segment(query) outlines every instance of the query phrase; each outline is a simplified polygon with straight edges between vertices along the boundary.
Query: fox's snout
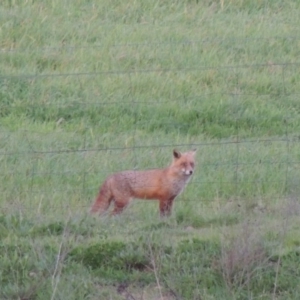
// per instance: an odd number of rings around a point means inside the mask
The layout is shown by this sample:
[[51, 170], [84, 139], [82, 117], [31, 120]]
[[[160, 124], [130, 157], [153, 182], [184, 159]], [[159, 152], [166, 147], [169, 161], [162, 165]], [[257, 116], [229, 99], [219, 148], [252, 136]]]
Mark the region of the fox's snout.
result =
[[189, 176], [193, 174], [193, 170], [191, 168], [190, 170], [186, 169], [182, 169], [182, 171], [184, 174], [185, 175]]

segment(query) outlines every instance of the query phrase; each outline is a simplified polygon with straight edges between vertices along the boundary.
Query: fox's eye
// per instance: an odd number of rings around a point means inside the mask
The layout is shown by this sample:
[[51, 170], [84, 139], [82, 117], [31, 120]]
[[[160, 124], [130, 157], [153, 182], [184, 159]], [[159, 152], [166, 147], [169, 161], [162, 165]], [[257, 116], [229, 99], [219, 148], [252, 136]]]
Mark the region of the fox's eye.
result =
[[187, 166], [187, 164], [185, 162], [181, 164], [182, 168], [186, 168]]
[[194, 163], [192, 161], [190, 164], [193, 169], [194, 167]]

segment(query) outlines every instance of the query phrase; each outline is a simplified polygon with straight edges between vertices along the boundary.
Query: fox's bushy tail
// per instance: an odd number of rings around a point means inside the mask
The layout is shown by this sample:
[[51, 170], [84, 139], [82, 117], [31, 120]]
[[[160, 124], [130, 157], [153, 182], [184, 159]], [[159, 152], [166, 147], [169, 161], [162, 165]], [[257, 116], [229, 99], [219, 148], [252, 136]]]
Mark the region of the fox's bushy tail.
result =
[[101, 187], [97, 197], [95, 201], [90, 210], [91, 213], [103, 213], [108, 209], [110, 204], [113, 197], [108, 181], [106, 180]]

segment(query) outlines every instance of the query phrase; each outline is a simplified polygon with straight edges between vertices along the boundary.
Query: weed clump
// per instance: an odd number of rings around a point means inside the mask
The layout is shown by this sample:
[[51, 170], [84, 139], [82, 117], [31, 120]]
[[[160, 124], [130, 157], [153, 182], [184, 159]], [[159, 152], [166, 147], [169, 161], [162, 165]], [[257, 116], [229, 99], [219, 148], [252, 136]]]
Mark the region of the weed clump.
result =
[[89, 267], [93, 269], [102, 268], [106, 268], [119, 269], [124, 267], [125, 265], [123, 254], [126, 248], [126, 244], [122, 242], [118, 242], [112, 241], [114, 242], [109, 242], [93, 244], [87, 247], [79, 246], [73, 249], [69, 254], [72, 259], [78, 262], [81, 262], [84, 266]]
[[113, 272], [122, 272], [126, 277], [126, 272], [143, 271], [148, 268], [149, 264], [150, 264], [149, 260], [144, 252], [138, 250], [136, 246], [132, 243], [126, 244], [122, 242], [118, 241], [111, 241], [107, 242], [104, 242], [93, 244], [87, 247], [81, 246], [74, 248], [69, 254], [70, 258], [75, 261], [81, 263], [85, 266], [93, 270], [97, 270], [101, 274]]
[[246, 298], [273, 294], [273, 295], [288, 295], [296, 292], [300, 293], [298, 281], [300, 275], [299, 266], [299, 252], [292, 252], [287, 255], [271, 255], [269, 250], [265, 245], [263, 237], [258, 230], [254, 230], [247, 222], [242, 227], [240, 232], [233, 237], [226, 237], [222, 244], [222, 253], [218, 265], [219, 272], [222, 276], [227, 289], [232, 294], [238, 295]]
[[0, 237], [4, 237], [3, 238], [12, 234], [20, 237], [25, 236], [27, 236], [31, 231], [35, 224], [31, 221], [22, 217], [21, 215], [16, 214], [14, 215], [9, 215], [5, 216], [5, 215], [0, 216]]
[[64, 222], [60, 221], [59, 222], [55, 222], [35, 228], [32, 233], [34, 235], [60, 235], [64, 232], [65, 226], [66, 226]]
[[221, 246], [219, 242], [215, 241], [203, 240], [195, 238], [191, 240], [184, 240], [179, 243], [173, 255], [171, 256], [165, 261], [162, 272], [164, 280], [169, 288], [177, 293], [185, 299], [196, 299], [201, 294], [200, 290], [215, 290], [220, 289], [224, 286], [221, 274], [220, 274], [216, 268], [217, 262], [221, 254]]
[[0, 296], [1, 299], [40, 299], [37, 295], [44, 290], [54, 269], [53, 263], [57, 254], [57, 249], [55, 245], [49, 243], [41, 245], [27, 239], [21, 239], [17, 238], [13, 239], [6, 243], [1, 241], [0, 246], [1, 257], [0, 266], [0, 287], [1, 285]]

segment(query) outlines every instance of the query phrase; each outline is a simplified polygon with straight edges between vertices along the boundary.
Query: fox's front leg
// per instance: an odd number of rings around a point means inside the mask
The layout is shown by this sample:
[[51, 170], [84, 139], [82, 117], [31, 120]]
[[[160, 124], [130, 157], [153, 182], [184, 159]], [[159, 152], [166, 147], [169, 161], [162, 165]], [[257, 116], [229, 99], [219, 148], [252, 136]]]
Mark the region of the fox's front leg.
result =
[[160, 216], [162, 217], [166, 216], [170, 216], [171, 214], [172, 207], [175, 196], [167, 199], [162, 199], [161, 198], [159, 207], [160, 211]]

